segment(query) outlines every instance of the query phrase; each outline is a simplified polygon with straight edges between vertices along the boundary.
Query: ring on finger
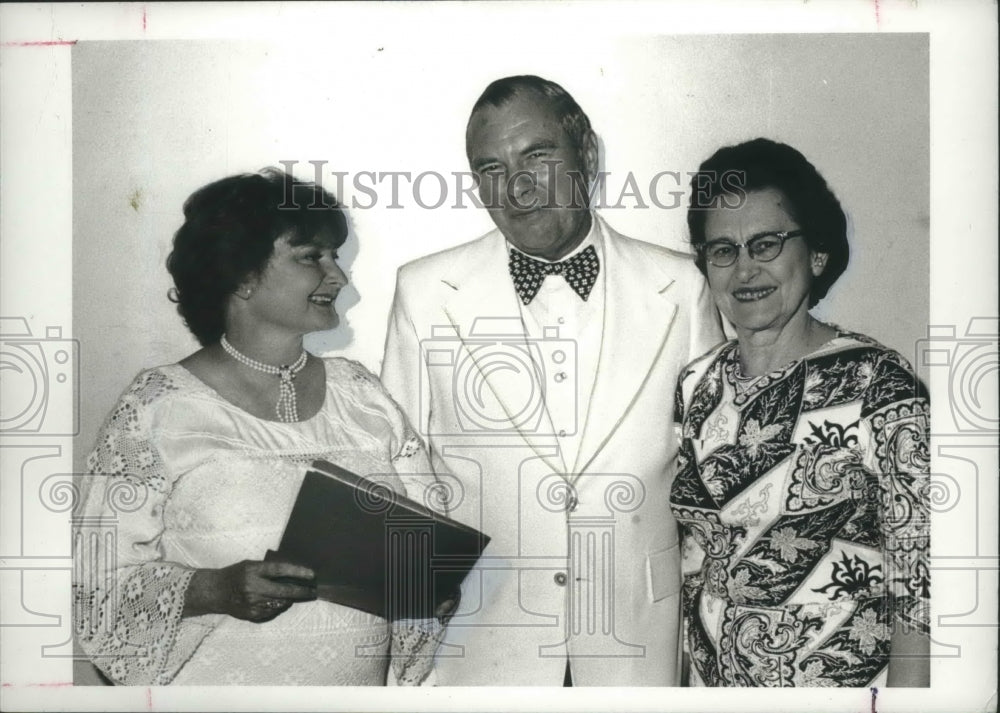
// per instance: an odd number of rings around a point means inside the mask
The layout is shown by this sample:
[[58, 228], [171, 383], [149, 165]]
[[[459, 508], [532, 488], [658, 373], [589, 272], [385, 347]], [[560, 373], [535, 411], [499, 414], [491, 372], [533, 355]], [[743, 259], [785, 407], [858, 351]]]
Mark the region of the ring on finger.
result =
[[281, 608], [284, 604], [279, 600], [272, 599], [266, 600], [263, 604], [263, 606], [269, 609], [276, 609]]

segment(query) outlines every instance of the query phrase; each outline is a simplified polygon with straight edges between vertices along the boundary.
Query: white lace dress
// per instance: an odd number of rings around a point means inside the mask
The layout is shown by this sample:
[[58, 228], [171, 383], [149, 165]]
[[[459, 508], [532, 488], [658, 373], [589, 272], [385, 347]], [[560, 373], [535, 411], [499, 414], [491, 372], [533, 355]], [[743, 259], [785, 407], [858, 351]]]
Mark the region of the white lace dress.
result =
[[325, 358], [326, 390], [323, 408], [311, 419], [291, 424], [261, 420], [230, 404], [179, 364], [160, 367], [140, 373], [109, 415], [91, 455], [74, 528], [74, 612], [77, 637], [93, 663], [118, 684], [377, 685], [419, 682], [427, 676], [440, 631], [436, 622], [402, 622], [393, 626], [373, 615], [325, 601], [298, 603], [268, 623], [251, 623], [221, 614], [181, 618], [187, 584], [196, 568], [220, 568], [245, 559], [262, 560], [267, 549], [276, 549], [307, 465], [319, 457], [380, 481], [434, 508], [435, 482], [422, 444], [376, 378], [361, 365], [339, 358]]

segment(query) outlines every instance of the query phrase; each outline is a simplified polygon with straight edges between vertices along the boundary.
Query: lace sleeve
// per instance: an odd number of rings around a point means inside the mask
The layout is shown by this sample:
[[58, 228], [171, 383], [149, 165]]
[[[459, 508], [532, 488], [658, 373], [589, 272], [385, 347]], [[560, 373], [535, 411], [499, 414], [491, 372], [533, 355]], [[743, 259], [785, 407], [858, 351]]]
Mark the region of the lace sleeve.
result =
[[913, 628], [922, 633], [929, 633], [929, 406], [924, 389], [902, 358], [891, 355], [876, 365], [866, 399], [862, 416], [872, 440], [871, 452], [867, 456], [868, 464], [878, 476], [881, 503], [880, 514], [881, 537], [885, 555], [886, 583], [895, 620], [907, 631]]
[[168, 388], [161, 373], [154, 371], [141, 375], [120, 400], [100, 431], [96, 447], [87, 460], [88, 474], [81, 495], [81, 511], [74, 524], [74, 624], [79, 643], [95, 665], [117, 683], [129, 685], [160, 685], [169, 683], [210, 629], [198, 624], [183, 626], [181, 618], [186, 590], [194, 569], [164, 561], [160, 542], [163, 531], [163, 512], [172, 488], [171, 477], [150, 435], [149, 406]]

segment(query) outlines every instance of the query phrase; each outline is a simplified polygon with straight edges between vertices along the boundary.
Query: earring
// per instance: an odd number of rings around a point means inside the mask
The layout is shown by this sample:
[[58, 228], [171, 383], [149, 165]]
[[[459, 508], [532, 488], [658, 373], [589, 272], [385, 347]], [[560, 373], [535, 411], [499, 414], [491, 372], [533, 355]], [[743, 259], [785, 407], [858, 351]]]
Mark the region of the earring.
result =
[[238, 292], [235, 293], [238, 297], [244, 300], [249, 300], [253, 292], [251, 287], [247, 287], [245, 290], [245, 294]]

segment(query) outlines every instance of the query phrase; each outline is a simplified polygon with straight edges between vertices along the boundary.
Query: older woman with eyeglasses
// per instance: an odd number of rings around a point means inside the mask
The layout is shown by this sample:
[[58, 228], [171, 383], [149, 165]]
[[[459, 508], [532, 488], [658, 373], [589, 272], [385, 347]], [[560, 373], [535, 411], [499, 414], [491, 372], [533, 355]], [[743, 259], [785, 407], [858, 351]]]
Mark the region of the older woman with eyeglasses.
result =
[[675, 412], [681, 440], [670, 505], [685, 537], [682, 551], [685, 662], [690, 686], [925, 686], [929, 684], [928, 471], [928, 398], [905, 358], [870, 338], [817, 320], [809, 312], [845, 270], [849, 255], [844, 211], [816, 168], [795, 149], [763, 138], [718, 150], [693, 177], [688, 223], [698, 262], [718, 305], [737, 335], [690, 365], [680, 376]]

